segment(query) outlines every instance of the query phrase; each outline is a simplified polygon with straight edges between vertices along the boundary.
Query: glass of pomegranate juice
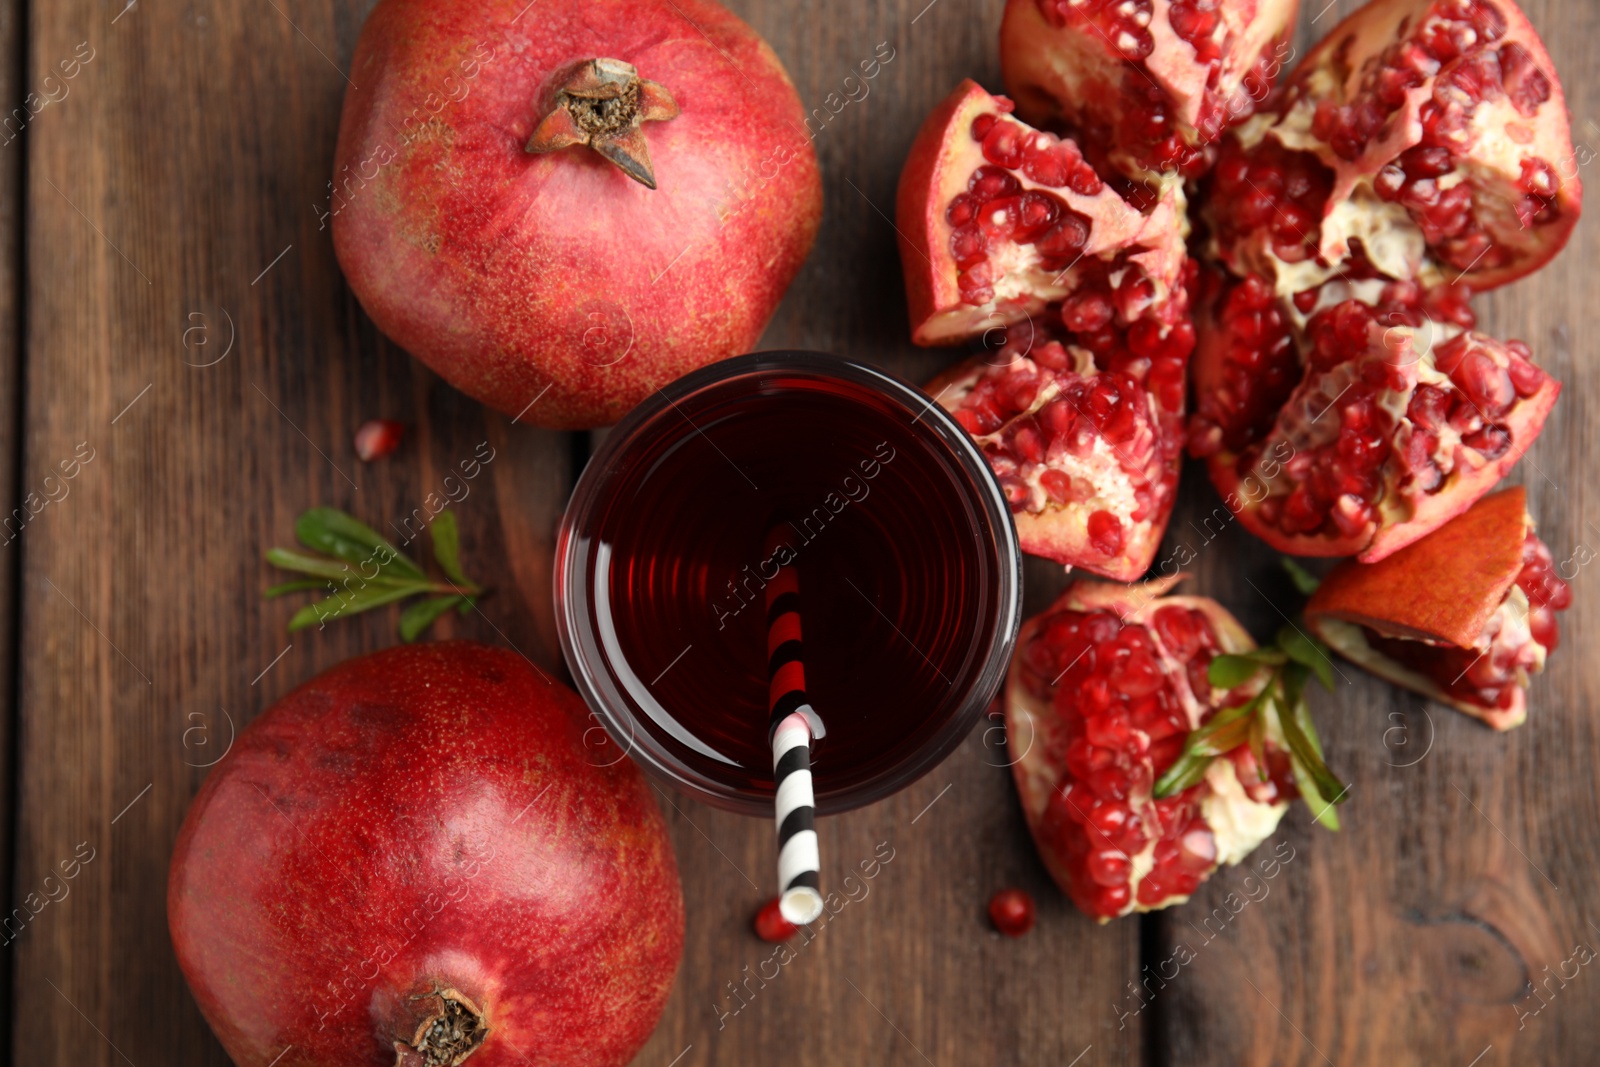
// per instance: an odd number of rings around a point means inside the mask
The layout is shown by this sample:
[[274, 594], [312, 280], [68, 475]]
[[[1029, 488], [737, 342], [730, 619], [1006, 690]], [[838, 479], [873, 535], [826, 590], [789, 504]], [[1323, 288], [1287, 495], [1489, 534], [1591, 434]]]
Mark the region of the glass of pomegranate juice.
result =
[[630, 756], [673, 787], [725, 809], [771, 816], [774, 802], [772, 741], [769, 736], [768, 585], [790, 566], [798, 578], [805, 690], [826, 731], [812, 743], [811, 768], [818, 813], [839, 812], [885, 797], [931, 769], [962, 741], [1002, 683], [1021, 616], [1021, 566], [1009, 506], [968, 434], [923, 392], [879, 370], [821, 354], [774, 352], [729, 359], [681, 378], [638, 407], [606, 438], [579, 479], [557, 537], [554, 590], [561, 643], [576, 684], [616, 745], [603, 758]]

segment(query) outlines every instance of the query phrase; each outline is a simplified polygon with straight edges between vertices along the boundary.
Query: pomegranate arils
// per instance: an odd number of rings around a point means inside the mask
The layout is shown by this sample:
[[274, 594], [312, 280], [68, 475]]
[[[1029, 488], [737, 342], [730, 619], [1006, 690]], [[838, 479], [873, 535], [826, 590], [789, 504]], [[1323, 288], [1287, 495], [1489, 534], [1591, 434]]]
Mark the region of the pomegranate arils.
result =
[[997, 891], [991, 898], [988, 905], [988, 914], [996, 930], [1007, 937], [1020, 937], [1031, 931], [1035, 923], [1036, 909], [1032, 897], [1024, 890], [1010, 888]]
[[397, 450], [404, 436], [405, 424], [396, 420], [384, 419], [373, 419], [361, 424], [354, 438], [354, 447], [359, 458], [365, 462], [371, 462], [389, 455]]
[[[1035, 741], [1016, 769], [1034, 833], [1053, 875], [1082, 910], [1103, 920], [1130, 910], [1164, 907], [1191, 894], [1225, 852], [1205, 816], [1212, 787], [1204, 781], [1157, 801], [1153, 784], [1179, 758], [1191, 730], [1209, 720], [1217, 707], [1206, 674], [1214, 656], [1243, 632], [1213, 602], [1195, 598], [1162, 598], [1170, 580], [1149, 585], [1147, 592], [1089, 582], [1074, 584], [1050, 612], [1027, 623], [1020, 637], [1007, 718], [1015, 732], [1020, 714]], [[1288, 784], [1281, 798], [1248, 802], [1274, 804], [1294, 794]], [[1031, 792], [1031, 783], [1047, 784], [1054, 777], [1047, 792]]]
[[793, 936], [799, 928], [782, 915], [779, 898], [773, 898], [763, 905], [754, 919], [754, 930], [762, 940], [770, 942], [782, 942]]

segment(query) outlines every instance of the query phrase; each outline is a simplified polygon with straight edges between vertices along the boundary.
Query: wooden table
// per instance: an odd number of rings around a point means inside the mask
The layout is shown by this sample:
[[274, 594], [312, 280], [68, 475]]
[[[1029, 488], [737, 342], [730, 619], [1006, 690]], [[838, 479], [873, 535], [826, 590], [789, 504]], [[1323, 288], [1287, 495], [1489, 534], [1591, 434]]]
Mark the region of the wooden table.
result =
[[[336, 504], [376, 523], [406, 514], [484, 439], [498, 456], [457, 509], [474, 574], [496, 571], [484, 616], [445, 622], [440, 631], [513, 644], [545, 667], [558, 666], [549, 582], [552, 529], [592, 439], [511, 425], [453, 391], [376, 332], [342, 282], [322, 219], [346, 68], [368, 4], [361, 0], [55, 0], [0, 3], [0, 101], [55, 96], [0, 153], [0, 499], [48, 501], [0, 551], [0, 690], [7, 704], [0, 856], [13, 904], [27, 912], [64, 883], [43, 881], [64, 860], [93, 855], [6, 943], [10, 1039], [18, 1064], [226, 1064], [174, 966], [163, 917], [167, 859], [185, 808], [230, 735], [282, 693], [336, 662], [395, 640], [388, 612], [289, 638], [291, 604], [264, 601], [264, 548], [291, 541], [294, 517], [310, 504]], [[1338, 694], [1313, 702], [1333, 765], [1354, 784], [1342, 834], [1323, 833], [1298, 809], [1277, 835], [1288, 860], [1271, 880], [1223, 871], [1186, 907], [1098, 928], [1065, 903], [1033, 856], [1001, 753], [980, 729], [948, 762], [898, 797], [822, 825], [822, 852], [835, 878], [887, 841], [895, 858], [770, 981], [735, 1000], [729, 992], [772, 953], [747, 931], [771, 868], [770, 827], [663, 795], [688, 897], [688, 947], [671, 1003], [639, 1064], [1539, 1064], [1592, 1064], [1600, 1038], [1600, 967], [1550, 980], [1578, 946], [1600, 947], [1595, 706], [1600, 676], [1590, 640], [1600, 582], [1583, 568], [1559, 655], [1533, 689], [1530, 723], [1503, 737], [1346, 667]], [[891, 224], [895, 177], [920, 118], [965, 74], [999, 87], [995, 39], [1001, 0], [739, 1], [733, 5], [773, 44], [811, 107], [882, 41], [895, 50], [878, 79], [817, 135], [828, 207], [816, 248], [763, 343], [830, 350], [925, 378], [949, 358], [910, 347]], [[1600, 326], [1600, 286], [1584, 281], [1600, 252], [1600, 225], [1590, 218], [1552, 270], [1478, 301], [1489, 331], [1527, 339], [1568, 392], [1517, 474], [1557, 560], [1588, 559], [1600, 544], [1592, 463], [1600, 462], [1599, 368], [1580, 353]], [[1533, 0], [1527, 5], [1565, 79], [1577, 140], [1600, 149], [1600, 78], [1586, 77], [1600, 9], [1582, 0]], [[1195, 580], [1263, 636], [1277, 628], [1274, 556], [1233, 526], [1199, 552]], [[982, 912], [989, 893], [1006, 884], [1028, 888], [1041, 904], [1038, 929], [1016, 943], [990, 933]], [[355, 426], [377, 414], [405, 419], [416, 432], [394, 460], [363, 467], [349, 446]], [[1189, 521], [1217, 506], [1210, 484], [1189, 469], [1169, 539], [1194, 539]], [[1027, 604], [1036, 612], [1064, 581], [1059, 568], [1031, 559]], [[1309, 43], [1322, 0], [1310, 0], [1298, 41]], [[77, 454], [76, 478], [44, 481]], [[1356, 4], [1337, 0], [1319, 28]]]

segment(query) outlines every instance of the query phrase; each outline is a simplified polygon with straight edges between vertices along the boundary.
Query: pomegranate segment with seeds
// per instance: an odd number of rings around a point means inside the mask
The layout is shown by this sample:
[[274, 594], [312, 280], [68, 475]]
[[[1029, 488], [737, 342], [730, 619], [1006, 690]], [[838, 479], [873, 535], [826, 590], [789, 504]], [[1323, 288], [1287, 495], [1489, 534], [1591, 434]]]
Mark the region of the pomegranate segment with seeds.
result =
[[1250, 682], [1231, 692], [1215, 689], [1207, 677], [1213, 656], [1249, 652], [1255, 644], [1232, 616], [1207, 597], [1167, 596], [1177, 576], [1136, 587], [1077, 580], [1047, 612], [1023, 624], [1007, 685], [1007, 732], [1015, 779], [1034, 841], [1053, 878], [1081, 910], [1102, 922], [1127, 913], [1162, 908], [1186, 899], [1220, 865], [1238, 862], [1273, 832], [1297, 791], [1285, 743], [1275, 728], [1268, 728], [1262, 746], [1263, 768], [1247, 743], [1212, 761], [1196, 784], [1158, 800], [1154, 783], [1178, 760], [1190, 735], [1223, 708], [1250, 699]]
[[1181, 190], [1170, 186], [1146, 214], [1119, 197], [1083, 158], [1074, 142], [1030, 129], [1010, 116], [1011, 104], [967, 81], [925, 123], [901, 176], [898, 207], [913, 338], [920, 345], [985, 339], [992, 354], [960, 365], [929, 384], [929, 391], [979, 439], [1012, 505], [1023, 550], [1121, 580], [1134, 580], [1148, 568], [1162, 536], [1174, 497], [1182, 446], [1185, 366], [1195, 341], [1188, 313], [1191, 272], [1178, 215]]
[[1002, 22], [1000, 46], [1004, 82], [1024, 118], [1035, 124], [1075, 129], [1120, 172], [1137, 178], [1167, 171], [1194, 178], [1208, 167], [1214, 143], [1227, 128], [1250, 117], [1262, 105], [1291, 56], [1287, 38], [1297, 16], [1298, 0], [1009, 0]]
[[1372, 566], [1348, 563], [1332, 571], [1305, 609], [1307, 626], [1349, 659], [1387, 679], [1449, 705], [1502, 731], [1526, 721], [1528, 675], [1542, 670], [1547, 656], [1560, 643], [1556, 614], [1571, 605], [1571, 591], [1557, 574], [1549, 549], [1539, 540], [1527, 515], [1524, 491], [1519, 486], [1488, 497], [1438, 531]]
[[1120, 263], [1115, 296], [1130, 320], [1148, 307], [1165, 308], [1181, 284], [1185, 253], [1181, 231], [1179, 191], [1171, 188], [1143, 213], [1103, 181], [1074, 142], [1028, 127], [1011, 116], [1012, 104], [966, 79], [925, 121], [908, 156], [897, 191], [897, 220], [914, 342], [924, 345], [959, 343], [988, 329], [1041, 317], [1049, 304], [1071, 296], [1086, 281], [1102, 277], [1108, 262]]
[[[1382, 559], [1451, 519], [1492, 489], [1537, 437], [1561, 387], [1532, 362], [1531, 351], [1519, 342], [1504, 343], [1469, 329], [1471, 312], [1450, 291], [1425, 293], [1413, 283], [1331, 282], [1318, 289], [1308, 317], [1294, 303], [1269, 300], [1265, 281], [1253, 275], [1228, 289], [1209, 318], [1194, 370], [1201, 398], [1188, 435], [1191, 453], [1208, 458], [1214, 483], [1247, 528], [1281, 551], [1308, 556], [1358, 555], [1364, 563]], [[1291, 356], [1288, 336], [1303, 337], [1298, 356]]]
[[1379, 0], [1353, 13], [1318, 44], [1295, 71], [1274, 109], [1238, 129], [1235, 143], [1223, 149], [1211, 211], [1221, 256], [1237, 268], [1265, 273], [1285, 295], [1349, 272], [1353, 257], [1365, 256], [1384, 276], [1431, 285], [1450, 280], [1483, 292], [1546, 264], [1566, 244], [1579, 215], [1581, 188], [1564, 97], [1547, 52], [1528, 20], [1511, 0]]
[[1184, 361], [1193, 340], [1186, 323], [1164, 341], [1141, 338], [1141, 319], [1125, 326], [1102, 289], [1100, 298], [1067, 304], [1064, 313], [1069, 320], [1099, 323], [1096, 329], [1077, 333], [1015, 325], [995, 354], [962, 363], [930, 383], [927, 390], [977, 439], [1010, 502], [1022, 550], [1119, 580], [1132, 581], [1149, 569], [1174, 501], [1181, 452]]

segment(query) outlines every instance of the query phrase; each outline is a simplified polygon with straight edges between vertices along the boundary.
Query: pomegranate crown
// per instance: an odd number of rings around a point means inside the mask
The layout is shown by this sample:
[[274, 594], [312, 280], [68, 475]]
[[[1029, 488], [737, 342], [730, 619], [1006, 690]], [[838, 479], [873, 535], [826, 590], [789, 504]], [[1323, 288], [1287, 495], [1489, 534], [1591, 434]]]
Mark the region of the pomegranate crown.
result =
[[646, 142], [640, 129], [642, 122], [671, 120], [680, 110], [668, 90], [658, 83], [641, 79], [635, 67], [618, 59], [594, 58], [567, 64], [553, 73], [542, 92], [540, 104], [543, 116], [524, 148], [528, 153], [543, 154], [576, 145], [586, 145], [650, 190], [657, 187]]

